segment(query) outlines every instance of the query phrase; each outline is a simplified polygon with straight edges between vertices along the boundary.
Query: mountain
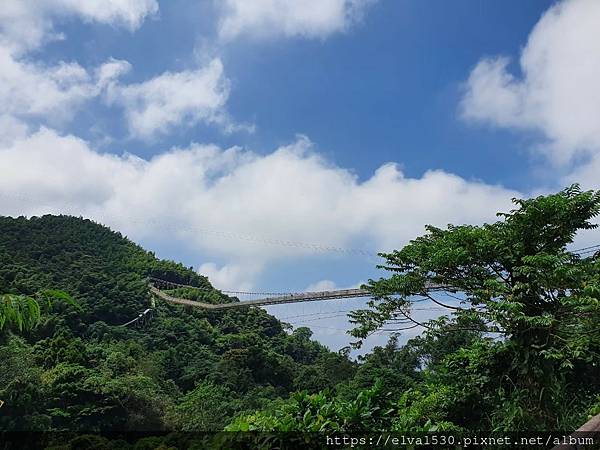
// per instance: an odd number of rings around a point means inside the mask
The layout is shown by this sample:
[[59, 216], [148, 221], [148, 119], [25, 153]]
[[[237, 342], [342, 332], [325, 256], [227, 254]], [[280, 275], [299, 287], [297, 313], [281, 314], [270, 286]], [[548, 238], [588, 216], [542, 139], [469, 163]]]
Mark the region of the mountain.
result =
[[[15, 333], [6, 329], [0, 332], [0, 361], [4, 362], [0, 376], [0, 399], [4, 401], [0, 417], [0, 430], [67, 430], [80, 432], [181, 430], [185, 431], [220, 430], [235, 416], [262, 408], [299, 390], [315, 391], [332, 387], [354, 375], [356, 367], [344, 354], [334, 353], [310, 339], [310, 330], [302, 328], [289, 332], [284, 325], [261, 309], [236, 309], [214, 312], [169, 304], [151, 298], [145, 278], [154, 277], [203, 289], [181, 288], [171, 291], [174, 295], [212, 303], [238, 301], [215, 290], [207, 278], [178, 263], [161, 260], [120, 234], [89, 220], [67, 216], [48, 216], [27, 218], [0, 217], [0, 293], [33, 294], [42, 289], [59, 289], [71, 295], [81, 308], [57, 302], [52, 308], [45, 307], [40, 325], [28, 333]], [[153, 308], [151, 319], [141, 326], [122, 326], [147, 308]]]

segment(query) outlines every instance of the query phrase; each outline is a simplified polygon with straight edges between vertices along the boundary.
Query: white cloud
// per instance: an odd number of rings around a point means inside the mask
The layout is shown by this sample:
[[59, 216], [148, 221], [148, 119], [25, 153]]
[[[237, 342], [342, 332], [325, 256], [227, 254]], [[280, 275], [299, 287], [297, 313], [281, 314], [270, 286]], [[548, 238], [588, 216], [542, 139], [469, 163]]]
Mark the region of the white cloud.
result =
[[91, 74], [77, 63], [68, 63], [64, 62], [50, 66], [16, 59], [6, 48], [0, 47], [0, 102], [3, 115], [43, 117], [49, 119], [54, 123], [70, 118], [78, 107], [86, 101], [99, 95], [105, 86], [127, 69], [128, 65], [123, 61], [111, 60], [97, 69], [96, 74]]
[[216, 124], [227, 132], [243, 129], [251, 131], [248, 126], [234, 124], [224, 108], [229, 95], [229, 82], [223, 72], [223, 65], [217, 58], [201, 69], [177, 72], [166, 72], [145, 82], [130, 84], [117, 83], [118, 77], [132, 69], [127, 61], [112, 59], [93, 70], [87, 70], [75, 62], [63, 62], [53, 65], [47, 65], [16, 57], [7, 49], [0, 46], [0, 101], [3, 115], [10, 115], [19, 118], [39, 118], [54, 126], [71, 119], [79, 108], [88, 101], [102, 96], [109, 102], [123, 107], [131, 136], [148, 140], [158, 135], [164, 134], [181, 125], [193, 125], [201, 121]]
[[132, 66], [127, 61], [111, 58], [110, 60], [99, 67], [95, 72], [97, 80], [97, 85], [101, 88], [105, 88], [109, 86], [114, 82], [122, 75], [130, 71]]
[[60, 39], [61, 35], [54, 31], [53, 22], [73, 16], [89, 22], [95, 22], [126, 27], [133, 31], [139, 27], [145, 18], [158, 12], [158, 4], [156, 0], [38, 0], [34, 1], [12, 0], [3, 0], [0, 10], [0, 45], [9, 49], [14, 53], [21, 53], [39, 47], [48, 40]]
[[360, 18], [367, 6], [375, 0], [255, 0], [251, 1], [243, 0], [225, 0], [218, 4], [222, 10], [222, 16], [219, 26], [219, 36], [224, 39], [232, 39], [242, 35], [249, 35], [261, 38], [279, 35], [323, 38], [333, 33], [346, 30]]
[[219, 267], [214, 263], [210, 262], [201, 264], [197, 271], [201, 274], [207, 276], [212, 284], [219, 289], [232, 289], [242, 291], [251, 291], [254, 287], [254, 281], [256, 277], [263, 269], [263, 267], [258, 266], [250, 261], [246, 263], [233, 263], [224, 265]]
[[596, 189], [600, 188], [600, 153], [596, 154], [585, 163], [577, 167], [565, 176], [561, 178], [563, 185], [569, 185], [574, 183], [578, 183], [585, 189]]
[[166, 72], [143, 83], [126, 85], [115, 85], [109, 91], [109, 102], [120, 104], [124, 108], [129, 129], [132, 136], [144, 139], [151, 139], [157, 135], [166, 133], [175, 127], [182, 124], [193, 125], [201, 121], [212, 123], [218, 123], [227, 127], [231, 125], [223, 108], [229, 96], [229, 81], [224, 75], [222, 62], [218, 58], [213, 60], [205, 67], [195, 70], [176, 72]]
[[11, 115], [5, 114], [0, 114], [0, 147], [9, 145], [17, 139], [26, 137], [29, 131], [29, 126]]
[[311, 284], [306, 287], [305, 290], [307, 292], [312, 292], [329, 291], [337, 289], [337, 285], [334, 281], [330, 280], [321, 280], [319, 281]]
[[364, 283], [363, 281], [355, 283], [350, 286], [340, 287], [332, 280], [325, 279], [314, 283], [309, 284], [303, 291], [309, 292], [313, 292], [330, 291], [340, 289], [355, 289], [360, 287]]
[[146, 17], [157, 13], [159, 8], [157, 0], [88, 0], [84, 1], [78, 0], [47, 0], [47, 3], [58, 13], [62, 12], [76, 14], [84, 20], [94, 21], [102, 23], [112, 24], [125, 26], [131, 30], [137, 29]]
[[519, 63], [521, 75], [510, 74], [507, 58], [502, 57], [482, 59], [472, 72], [467, 82], [462, 107], [463, 116], [469, 120], [485, 122], [498, 126], [522, 130], [530, 130], [542, 133], [546, 141], [540, 148], [555, 164], [566, 164], [579, 156], [600, 154], [600, 57], [600, 3], [596, 0], [568, 0], [557, 4], [549, 9], [535, 26], [521, 55]]
[[310, 142], [304, 138], [264, 156], [234, 148], [223, 150], [213, 146], [193, 145], [186, 149], [175, 149], [147, 160], [128, 155], [118, 156], [97, 153], [83, 141], [72, 136], [61, 136], [49, 129], [42, 129], [0, 149], [0, 213], [5, 215], [67, 213], [91, 217], [110, 225], [137, 240], [142, 238], [159, 240], [165, 236], [201, 251], [206, 259], [214, 258], [225, 262], [225, 267], [203, 266], [221, 283], [236, 281], [249, 286], [262, 270], [279, 261], [293, 258], [297, 261], [314, 254], [309, 248], [281, 245], [263, 245], [252, 240], [231, 239], [232, 235], [266, 237], [273, 243], [278, 240], [322, 244], [331, 246], [391, 249], [422, 233], [424, 224], [473, 223], [494, 219], [496, 211], [510, 208], [510, 198], [520, 194], [500, 187], [471, 181], [440, 171], [427, 172], [422, 178], [406, 178], [395, 165], [384, 165], [368, 180], [361, 182], [348, 170], [331, 165], [312, 151]]
[[[15, 0], [5, 0], [0, 9], [0, 101], [4, 124], [26, 118], [44, 119], [48, 123], [55, 125], [71, 118], [79, 107], [85, 102], [100, 95], [119, 75], [130, 68], [127, 62], [112, 59], [91, 72], [77, 63], [61, 61], [54, 64], [47, 64], [28, 57], [28, 52], [44, 45], [48, 40], [60, 37], [54, 32], [53, 21], [73, 16], [85, 20], [123, 26], [133, 29], [137, 28], [146, 15], [157, 12], [157, 3], [153, 0], [92, 0], [83, 2], [74, 0], [41, 0], [34, 2]], [[3, 136], [3, 141], [9, 141], [10, 137]]]
[[[31, 57], [32, 51], [59, 37], [55, 32], [54, 24], [71, 17], [85, 21], [102, 23], [136, 29], [147, 16], [158, 13], [157, 0], [41, 0], [35, 3], [16, 0], [6, 0], [0, 11], [0, 102], [5, 125], [9, 116], [14, 120], [37, 119], [30, 124], [41, 123], [55, 127], [71, 119], [84, 103], [101, 97], [110, 104], [123, 106], [130, 136], [147, 140], [166, 133], [181, 125], [191, 126], [201, 122], [218, 125], [224, 132], [253, 131], [253, 126], [235, 123], [226, 112], [225, 104], [229, 96], [229, 80], [224, 76], [221, 60], [216, 58], [201, 68], [176, 72], [165, 72], [144, 82], [128, 84], [117, 83], [117, 79], [132, 68], [127, 61], [111, 59], [101, 66], [94, 69], [85, 68], [75, 62], [43, 63]], [[4, 142], [11, 137], [2, 136]]]

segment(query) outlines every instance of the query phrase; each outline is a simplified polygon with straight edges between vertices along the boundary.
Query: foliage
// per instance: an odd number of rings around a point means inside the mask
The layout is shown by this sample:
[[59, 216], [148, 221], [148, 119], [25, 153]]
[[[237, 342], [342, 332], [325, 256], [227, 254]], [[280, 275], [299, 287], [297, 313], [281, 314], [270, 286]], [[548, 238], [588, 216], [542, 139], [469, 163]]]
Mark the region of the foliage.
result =
[[[373, 295], [370, 308], [353, 312], [351, 317], [356, 326], [352, 333], [360, 341], [384, 326], [395, 326], [400, 330], [421, 326], [425, 332], [399, 348], [395, 340], [364, 358], [354, 378], [338, 385], [336, 398], [327, 391], [292, 399], [272, 410], [239, 418], [230, 426], [234, 429], [300, 429], [305, 426], [334, 432], [344, 420], [343, 407], [358, 391], [367, 392], [376, 379], [392, 394], [394, 413], [373, 423], [367, 414], [362, 425], [368, 429], [390, 429], [401, 432], [446, 431], [492, 431], [573, 430], [583, 423], [590, 413], [598, 411], [600, 368], [600, 266], [598, 254], [579, 255], [568, 250], [578, 231], [596, 228], [593, 219], [600, 213], [600, 192], [581, 191], [577, 185], [558, 193], [527, 200], [514, 200], [516, 208], [508, 213], [500, 213], [498, 222], [478, 226], [449, 226], [445, 229], [428, 226], [426, 235], [416, 238], [400, 250], [381, 255], [386, 263], [380, 267], [392, 273], [390, 277], [369, 281], [367, 287]], [[411, 314], [412, 301], [419, 298], [447, 307], [451, 315], [423, 323], [415, 320]]]
[[77, 306], [77, 303], [67, 294], [61, 291], [45, 289], [32, 296], [9, 294], [0, 295], [0, 332], [6, 327], [14, 327], [19, 331], [30, 330], [37, 326], [41, 317], [41, 313], [40, 300], [44, 300], [50, 309], [52, 300], [61, 300], [66, 302], [73, 306]]
[[[310, 339], [310, 333], [298, 331], [289, 335], [275, 318], [260, 309], [234, 310], [216, 313], [163, 303], [151, 298], [145, 278], [154, 277], [174, 283], [188, 284], [202, 289], [172, 289], [172, 294], [206, 302], [228, 302], [237, 301], [212, 288], [207, 279], [181, 264], [158, 259], [121, 235], [88, 220], [64, 216], [0, 218], [0, 292], [6, 293], [9, 307], [20, 313], [21, 319], [5, 319], [6, 326], [0, 332], [0, 353], [4, 366], [1, 374], [0, 397], [3, 401], [0, 430], [64, 430], [96, 433], [106, 431], [219, 430], [236, 415], [264, 407], [272, 401], [311, 385], [319, 389], [332, 388], [339, 381], [353, 376], [355, 366], [346, 356], [333, 353]], [[143, 326], [122, 326], [148, 307], [153, 308], [153, 319]], [[335, 366], [346, 367], [335, 377], [327, 378]], [[78, 300], [74, 307], [63, 292]], [[22, 338], [12, 335], [18, 331]]]
[[496, 341], [482, 340], [470, 346], [461, 345], [458, 351], [445, 361], [437, 372], [442, 381], [444, 371], [459, 380], [464, 394], [490, 405], [485, 418], [481, 415], [478, 425], [504, 430], [529, 427], [554, 428], [573, 424], [560, 414], [566, 402], [580, 415], [584, 408], [586, 392], [597, 391], [600, 339], [597, 324], [600, 317], [599, 263], [596, 257], [582, 257], [566, 249], [578, 231], [596, 228], [592, 221], [600, 211], [600, 192], [583, 192], [575, 185], [557, 194], [526, 200], [514, 200], [517, 207], [508, 213], [499, 213], [500, 221], [482, 226], [450, 226], [446, 229], [427, 226], [427, 234], [412, 241], [401, 250], [382, 255], [387, 263], [381, 267], [392, 272], [391, 278], [369, 281], [368, 289], [374, 294], [372, 309], [354, 312], [353, 319], [358, 326], [354, 331], [355, 337], [362, 338], [388, 321], [399, 316], [408, 321], [412, 320], [409, 314], [411, 297], [420, 295], [440, 303], [438, 285], [462, 302], [448, 306], [454, 311], [454, 319], [440, 324], [426, 324], [434, 333], [436, 329], [460, 332], [470, 331], [497, 335]]
[[305, 392], [296, 393], [289, 400], [271, 414], [259, 412], [246, 416], [239, 417], [225, 429], [229, 431], [249, 431], [310, 432], [329, 431], [351, 433], [384, 430], [389, 429], [394, 410], [389, 393], [384, 392], [381, 383], [376, 383], [372, 388], [361, 391], [351, 400], [342, 400], [334, 396], [331, 391], [326, 390], [316, 394], [309, 394]]
[[186, 394], [180, 403], [176, 406], [171, 414], [170, 420], [182, 431], [206, 432], [207, 431], [222, 430], [228, 422], [227, 419], [231, 417], [235, 411], [241, 408], [234, 402], [230, 401], [234, 395], [229, 389], [222, 387], [211, 382], [204, 382], [197, 385], [195, 389]]

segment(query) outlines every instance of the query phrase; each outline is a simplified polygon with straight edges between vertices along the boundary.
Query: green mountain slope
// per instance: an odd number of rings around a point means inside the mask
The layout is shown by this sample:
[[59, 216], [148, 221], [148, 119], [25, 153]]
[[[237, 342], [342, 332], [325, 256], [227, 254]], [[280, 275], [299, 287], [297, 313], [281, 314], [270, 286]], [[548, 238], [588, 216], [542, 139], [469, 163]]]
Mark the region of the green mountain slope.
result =
[[331, 387], [353, 376], [355, 368], [345, 355], [333, 353], [310, 339], [310, 330], [300, 328], [289, 335], [280, 322], [260, 309], [245, 309], [217, 312], [201, 311], [156, 301], [151, 320], [141, 327], [122, 327], [153, 303], [145, 279], [149, 276], [205, 288], [201, 290], [179, 289], [172, 291], [179, 296], [206, 302], [225, 302], [236, 301], [213, 289], [208, 280], [180, 264], [161, 260], [117, 233], [91, 221], [67, 216], [46, 216], [32, 219], [0, 217], [0, 293], [31, 294], [43, 288], [59, 289], [69, 293], [81, 306], [80, 310], [59, 302], [50, 310], [45, 311], [40, 325], [30, 333], [18, 336], [7, 330], [0, 332], [0, 359], [4, 365], [0, 378], [0, 399], [5, 402], [0, 415], [0, 429], [73, 430], [96, 432], [110, 430], [219, 430], [239, 413], [255, 410], [296, 390], [316, 390]]

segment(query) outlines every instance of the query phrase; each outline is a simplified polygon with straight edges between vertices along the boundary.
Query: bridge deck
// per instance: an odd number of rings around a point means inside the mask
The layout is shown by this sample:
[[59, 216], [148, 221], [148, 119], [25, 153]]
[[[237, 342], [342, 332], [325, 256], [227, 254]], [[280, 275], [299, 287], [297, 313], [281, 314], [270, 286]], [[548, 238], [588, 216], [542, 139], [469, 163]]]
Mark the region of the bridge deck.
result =
[[351, 289], [293, 294], [282, 296], [264, 298], [255, 300], [243, 301], [233, 303], [217, 304], [212, 304], [173, 297], [163, 292], [151, 285], [150, 288], [151, 292], [167, 302], [186, 305], [211, 310], [218, 310], [247, 307], [300, 302], [330, 300], [346, 298], [367, 297], [371, 295], [368, 291], [361, 289]]

